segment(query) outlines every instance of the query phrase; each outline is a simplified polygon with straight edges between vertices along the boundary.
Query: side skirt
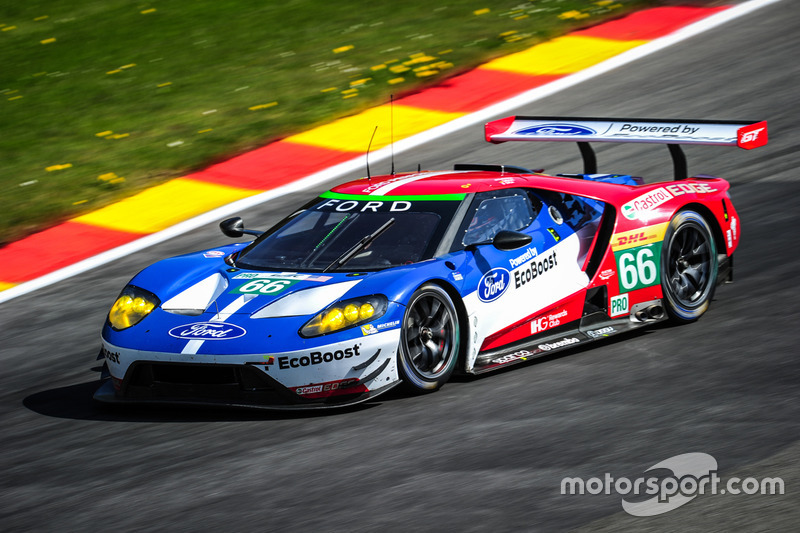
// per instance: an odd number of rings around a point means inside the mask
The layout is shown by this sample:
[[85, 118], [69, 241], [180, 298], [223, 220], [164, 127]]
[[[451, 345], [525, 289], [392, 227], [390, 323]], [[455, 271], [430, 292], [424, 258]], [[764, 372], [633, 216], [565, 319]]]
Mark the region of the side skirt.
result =
[[[515, 344], [479, 354], [473, 367], [468, 373], [480, 374], [507, 367], [595, 341], [666, 320], [666, 314], [662, 312], [660, 316], [641, 318], [642, 314], [633, 309], [630, 315], [612, 319], [604, 312], [596, 312], [558, 328], [558, 332], [545, 332]], [[649, 307], [660, 306], [661, 301], [647, 302]]]

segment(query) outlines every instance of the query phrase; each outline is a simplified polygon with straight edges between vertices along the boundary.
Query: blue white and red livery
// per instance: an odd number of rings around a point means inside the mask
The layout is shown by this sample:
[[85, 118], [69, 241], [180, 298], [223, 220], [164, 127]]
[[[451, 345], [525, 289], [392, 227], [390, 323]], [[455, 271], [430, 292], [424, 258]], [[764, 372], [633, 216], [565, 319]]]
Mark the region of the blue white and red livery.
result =
[[[741, 225], [725, 180], [707, 176], [688, 177], [680, 144], [709, 144], [754, 148], [767, 142], [766, 122], [550, 117], [510, 117], [486, 124], [487, 141], [578, 141], [584, 162], [584, 173], [552, 176], [518, 167], [463, 164], [450, 171], [423, 171], [365, 178], [340, 185], [305, 204], [267, 232], [246, 230], [240, 217], [220, 223], [226, 236], [254, 235], [252, 242], [233, 243], [161, 261], [136, 274], [114, 303], [102, 332], [102, 354], [108, 377], [94, 397], [103, 402], [224, 404], [279, 409], [345, 406], [372, 398], [403, 382], [414, 391], [436, 391], [456, 372], [480, 374], [664, 320], [693, 322], [707, 310], [717, 284], [732, 280], [733, 256], [741, 236]], [[590, 142], [643, 142], [668, 144], [674, 160], [675, 180], [647, 184], [628, 175], [598, 173]]]

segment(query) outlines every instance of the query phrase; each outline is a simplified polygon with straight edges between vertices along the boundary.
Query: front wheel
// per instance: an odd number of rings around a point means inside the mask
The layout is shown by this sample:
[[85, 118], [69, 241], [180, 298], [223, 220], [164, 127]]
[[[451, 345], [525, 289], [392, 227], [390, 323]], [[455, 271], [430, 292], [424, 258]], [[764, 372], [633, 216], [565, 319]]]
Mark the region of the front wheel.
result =
[[451, 376], [457, 364], [459, 345], [459, 331], [457, 315], [452, 299], [441, 287], [433, 284], [425, 284], [413, 293], [407, 306], [403, 321], [398, 357], [401, 376], [410, 389], [417, 392], [430, 392], [439, 389]]
[[718, 271], [716, 247], [709, 225], [701, 215], [693, 211], [680, 211], [670, 222], [665, 233], [662, 252], [662, 285], [666, 310], [673, 321], [681, 323], [691, 322], [698, 319], [708, 308], [715, 289]]

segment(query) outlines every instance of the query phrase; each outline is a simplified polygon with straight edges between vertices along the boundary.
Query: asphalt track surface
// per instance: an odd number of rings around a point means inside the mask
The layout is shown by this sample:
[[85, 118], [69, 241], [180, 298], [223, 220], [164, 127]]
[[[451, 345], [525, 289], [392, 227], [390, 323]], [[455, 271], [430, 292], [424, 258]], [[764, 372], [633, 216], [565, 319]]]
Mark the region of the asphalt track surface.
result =
[[[135, 272], [153, 261], [226, 241], [215, 226], [205, 227], [116, 262], [0, 305], [0, 473], [0, 528], [7, 531], [112, 529], [199, 530], [449, 531], [564, 530], [795, 530], [800, 522], [800, 361], [797, 350], [799, 307], [796, 230], [800, 225], [800, 184], [795, 132], [800, 122], [796, 51], [800, 49], [800, 5], [786, 0], [521, 109], [516, 114], [769, 119], [771, 144], [753, 151], [708, 146], [687, 148], [691, 172], [727, 176], [741, 220], [742, 243], [736, 257], [736, 283], [721, 287], [709, 312], [697, 323], [679, 327], [658, 326], [485, 377], [456, 379], [435, 394], [419, 397], [393, 393], [361, 407], [340, 412], [306, 415], [199, 409], [102, 409], [92, 403], [99, 330], [116, 293]], [[688, 452], [705, 452], [717, 458], [720, 477], [783, 477], [785, 496], [705, 495], [670, 513], [640, 519], [623, 513], [619, 495], [561, 495], [563, 477], [638, 477], [659, 461]], [[396, 156], [397, 170], [450, 168], [454, 162], [507, 163], [564, 172], [581, 170], [574, 145], [487, 145], [476, 128]], [[601, 170], [670, 177], [672, 165], [664, 147], [603, 145], [597, 151]], [[287, 196], [241, 214], [252, 227], [266, 227], [322, 188]], [[388, 162], [374, 165], [372, 173], [388, 172]]]

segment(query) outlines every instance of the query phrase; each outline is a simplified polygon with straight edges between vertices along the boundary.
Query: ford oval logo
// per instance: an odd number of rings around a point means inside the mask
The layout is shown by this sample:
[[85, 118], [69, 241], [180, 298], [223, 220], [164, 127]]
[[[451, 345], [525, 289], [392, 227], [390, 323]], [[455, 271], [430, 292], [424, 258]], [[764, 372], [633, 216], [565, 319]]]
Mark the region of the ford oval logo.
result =
[[201, 322], [180, 326], [173, 328], [168, 332], [170, 336], [181, 339], [194, 340], [227, 340], [237, 338], [246, 334], [246, 329], [233, 324], [217, 322]]
[[516, 134], [525, 135], [569, 136], [594, 135], [596, 131], [590, 128], [583, 126], [571, 124], [543, 124], [522, 129], [515, 132]]
[[499, 298], [507, 289], [509, 285], [510, 277], [508, 270], [501, 268], [494, 268], [486, 273], [481, 279], [478, 286], [478, 298], [484, 302], [490, 302]]

